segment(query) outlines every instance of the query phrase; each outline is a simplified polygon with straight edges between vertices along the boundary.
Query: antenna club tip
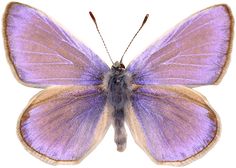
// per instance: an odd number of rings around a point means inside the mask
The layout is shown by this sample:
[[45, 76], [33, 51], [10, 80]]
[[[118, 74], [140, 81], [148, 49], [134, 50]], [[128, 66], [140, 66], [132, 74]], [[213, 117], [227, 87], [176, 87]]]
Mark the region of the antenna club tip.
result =
[[146, 14], [146, 15], [143, 21], [142, 25], [144, 25], [146, 22], [149, 16], [149, 14]]
[[91, 11], [89, 11], [89, 14], [91, 18], [95, 21], [96, 21], [95, 17]]

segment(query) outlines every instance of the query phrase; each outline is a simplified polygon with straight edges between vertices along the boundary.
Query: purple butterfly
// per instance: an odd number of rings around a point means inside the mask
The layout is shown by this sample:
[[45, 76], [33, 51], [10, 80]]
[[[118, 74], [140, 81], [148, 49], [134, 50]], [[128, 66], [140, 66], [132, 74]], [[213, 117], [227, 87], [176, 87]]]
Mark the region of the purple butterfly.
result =
[[[212, 147], [216, 141], [219, 134], [219, 118], [203, 96], [189, 87], [194, 87], [204, 85], [216, 84], [220, 82], [227, 68], [232, 41], [233, 23], [233, 18], [228, 5], [217, 5], [198, 12], [180, 24], [168, 34], [151, 46], [125, 68], [121, 61], [113, 63], [110, 69], [101, 59], [82, 43], [77, 41], [40, 11], [26, 5], [18, 3], [10, 3], [6, 10], [4, 18], [4, 34], [10, 63], [19, 81], [28, 86], [47, 88], [35, 96], [25, 109], [19, 120], [17, 128], [20, 140], [27, 149], [37, 157], [49, 163], [78, 163], [93, 150], [102, 139], [111, 124], [115, 127], [115, 141], [118, 151], [124, 151], [126, 146], [126, 131], [123, 123], [127, 123], [136, 142], [156, 163], [180, 165], [186, 164], [200, 156]], [[91, 15], [95, 23], [95, 18]]]

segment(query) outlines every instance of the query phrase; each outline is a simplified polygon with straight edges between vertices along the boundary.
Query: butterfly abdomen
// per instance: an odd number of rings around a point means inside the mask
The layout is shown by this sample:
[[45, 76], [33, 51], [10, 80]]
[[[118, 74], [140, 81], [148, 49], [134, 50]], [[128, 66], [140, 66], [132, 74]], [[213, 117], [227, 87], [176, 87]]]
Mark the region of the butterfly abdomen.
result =
[[124, 125], [124, 109], [118, 109], [120, 110], [115, 110], [113, 114], [113, 124], [115, 131], [115, 136], [114, 140], [117, 146], [117, 151], [120, 151], [121, 152], [125, 150], [126, 146], [126, 141], [127, 137], [126, 132]]
[[112, 68], [110, 74], [108, 78], [108, 85], [107, 83], [108, 91], [108, 98], [109, 102], [113, 107], [112, 117], [113, 119], [113, 124], [115, 131], [115, 136], [114, 140], [117, 145], [117, 150], [120, 151], [124, 151], [126, 147], [126, 131], [124, 125], [125, 118], [124, 107], [128, 100], [129, 90], [128, 88], [127, 77], [125, 73], [124, 69], [120, 69]]

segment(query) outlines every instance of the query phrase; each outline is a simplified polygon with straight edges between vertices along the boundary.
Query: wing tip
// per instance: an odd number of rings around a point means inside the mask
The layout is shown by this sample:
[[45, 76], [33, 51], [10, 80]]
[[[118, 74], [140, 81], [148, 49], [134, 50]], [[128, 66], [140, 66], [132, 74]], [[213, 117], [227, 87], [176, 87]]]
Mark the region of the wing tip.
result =
[[10, 11], [15, 5], [20, 6], [22, 6], [34, 9], [28, 5], [22, 3], [16, 2], [11, 2], [7, 4], [3, 15], [2, 24], [2, 34], [4, 42], [5, 53], [7, 61], [10, 66], [10, 68], [16, 80], [23, 85], [28, 87], [41, 88], [48, 87], [46, 86], [40, 86], [36, 84], [25, 81], [24, 80], [18, 72], [15, 65], [14, 64], [12, 53], [11, 54], [10, 48], [8, 34], [8, 28], [7, 30], [8, 24], [8, 17], [10, 13]]
[[222, 70], [219, 76], [215, 81], [214, 84], [216, 85], [220, 83], [225, 75], [227, 71], [231, 58], [232, 49], [233, 45], [234, 33], [234, 19], [231, 8], [226, 4], [220, 4], [215, 6], [218, 6], [223, 7], [225, 9], [226, 13], [229, 18], [229, 33], [228, 48], [226, 52], [226, 59], [224, 64], [222, 68]]
[[17, 73], [16, 68], [13, 63], [13, 61], [11, 57], [11, 55], [9, 43], [7, 27], [8, 27], [8, 16], [10, 12], [10, 10], [12, 7], [12, 5], [19, 3], [17, 2], [10, 2], [6, 7], [3, 15], [2, 26], [3, 24], [2, 29], [2, 34], [4, 42], [3, 41], [4, 45], [6, 58], [14, 75], [17, 80], [21, 81], [20, 78]]
[[5, 10], [3, 19], [4, 18], [6, 17], [4, 16], [7, 16], [12, 8], [15, 6], [20, 6], [31, 7], [27, 5], [19, 2], [13, 2], [15, 1], [11, 2], [7, 4]]
[[6, 58], [10, 66], [12, 72], [14, 76], [17, 80], [20, 83], [26, 86], [33, 87], [37, 87], [36, 85], [32, 84], [28, 84], [21, 78], [19, 73], [17, 73], [17, 70], [13, 62], [14, 62], [12, 58], [13, 58], [11, 53], [10, 50], [8, 35], [8, 29], [7, 31], [8, 23], [8, 17], [13, 6], [17, 5], [22, 6], [27, 6], [27, 5], [17, 2], [9, 2], [6, 7], [3, 15], [2, 24], [2, 34], [4, 42], [3, 41], [4, 45]]

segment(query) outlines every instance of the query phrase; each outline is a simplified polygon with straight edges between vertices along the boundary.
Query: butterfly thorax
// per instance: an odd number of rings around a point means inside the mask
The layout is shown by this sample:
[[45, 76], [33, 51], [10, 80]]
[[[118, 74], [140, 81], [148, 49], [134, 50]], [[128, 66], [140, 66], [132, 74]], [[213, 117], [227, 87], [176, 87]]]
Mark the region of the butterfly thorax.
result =
[[112, 113], [113, 120], [113, 124], [115, 131], [115, 141], [117, 145], [117, 150], [120, 151], [124, 151], [126, 146], [126, 132], [124, 126], [125, 117], [124, 108], [128, 100], [129, 91], [128, 87], [127, 76], [125, 70], [125, 68], [123, 64], [118, 65], [120, 66], [112, 66], [109, 77], [108, 78], [108, 93], [107, 91], [109, 103], [113, 106], [114, 110]]
[[127, 100], [127, 87], [125, 71], [123, 68], [119, 68], [113, 67], [111, 69], [111, 73], [108, 80], [108, 98], [111, 104], [115, 109], [119, 109], [123, 108], [125, 103]]

